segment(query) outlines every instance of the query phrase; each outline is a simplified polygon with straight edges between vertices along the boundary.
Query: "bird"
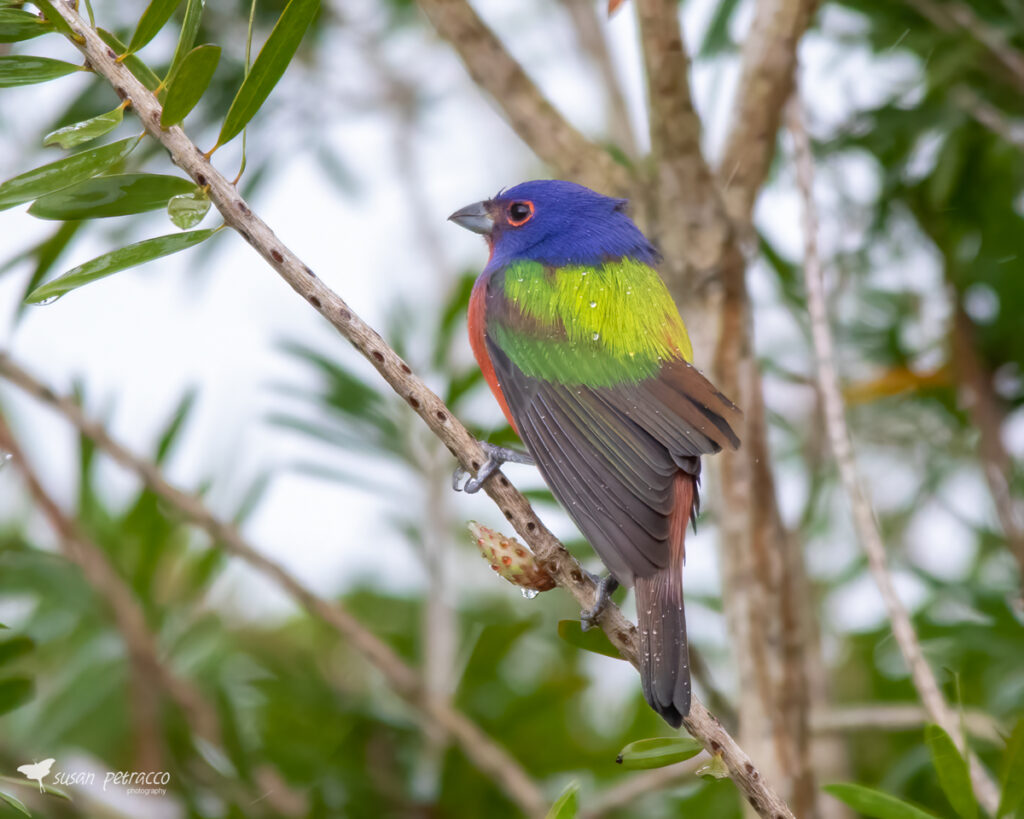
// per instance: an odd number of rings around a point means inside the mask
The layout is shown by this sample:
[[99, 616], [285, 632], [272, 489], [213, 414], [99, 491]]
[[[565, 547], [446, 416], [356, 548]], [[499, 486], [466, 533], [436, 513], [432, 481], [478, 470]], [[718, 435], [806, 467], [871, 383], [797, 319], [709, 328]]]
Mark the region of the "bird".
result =
[[18, 766], [17, 771], [22, 773], [28, 779], [38, 781], [40, 792], [44, 792], [43, 780], [50, 772], [50, 770], [55, 761], [55, 758], [48, 758], [36, 763]]
[[628, 200], [610, 197], [569, 181], [534, 179], [453, 212], [449, 221], [486, 237], [491, 256], [472, 289], [468, 307], [468, 330], [471, 349], [504, 415], [525, 445], [526, 453], [481, 442], [488, 459], [463, 489], [476, 492], [505, 461], [535, 464], [550, 490], [590, 543], [610, 573], [599, 583], [596, 606], [581, 613], [585, 628], [594, 625], [618, 584], [635, 588], [640, 647], [639, 668], [646, 702], [675, 729], [690, 712], [691, 688], [683, 597], [686, 528], [698, 515], [701, 456], [739, 447], [740, 410], [692, 365], [692, 346], [681, 316], [657, 270], [661, 255], [628, 215]]

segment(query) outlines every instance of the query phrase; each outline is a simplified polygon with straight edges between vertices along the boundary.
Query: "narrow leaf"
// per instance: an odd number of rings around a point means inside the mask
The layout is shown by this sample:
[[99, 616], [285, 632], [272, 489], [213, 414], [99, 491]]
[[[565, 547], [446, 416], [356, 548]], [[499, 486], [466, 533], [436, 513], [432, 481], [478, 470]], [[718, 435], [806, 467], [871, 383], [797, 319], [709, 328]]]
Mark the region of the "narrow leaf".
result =
[[129, 52], [134, 53], [150, 42], [169, 20], [181, 0], [151, 0], [142, 17], [133, 35], [128, 47]]
[[1024, 800], [1024, 718], [1020, 718], [1016, 723], [1007, 742], [1003, 766], [1003, 789], [997, 814], [997, 818], [1012, 813], [1017, 810]]
[[50, 0], [32, 0], [33, 4], [38, 7], [43, 14], [48, 22], [53, 25], [54, 29], [78, 42], [82, 42], [83, 38], [79, 35], [75, 35], [67, 21], [57, 12]]
[[127, 156], [139, 141], [138, 136], [75, 154], [52, 163], [31, 170], [10, 179], [0, 185], [0, 211], [68, 187], [97, 175]]
[[0, 680], [0, 714], [6, 713], [19, 707], [30, 700], [34, 693], [34, 685], [31, 679], [24, 677], [12, 677]]
[[964, 819], [977, 819], [977, 805], [971, 786], [968, 766], [947, 732], [937, 725], [931, 723], [925, 727], [925, 737], [938, 777], [941, 788], [957, 814]]
[[45, 82], [75, 72], [85, 70], [80, 66], [48, 58], [25, 55], [15, 55], [11, 56], [0, 56], [0, 87], [11, 87]]
[[195, 186], [191, 180], [177, 176], [137, 173], [104, 176], [86, 180], [68, 188], [37, 199], [27, 212], [38, 218], [70, 220], [128, 215], [163, 208], [173, 196], [194, 190]]
[[109, 132], [118, 126], [123, 120], [123, 108], [119, 107], [112, 110], [83, 121], [78, 122], [58, 129], [46, 135], [43, 141], [44, 146], [58, 145], [65, 150], [82, 143], [92, 140]]
[[181, 63], [180, 67], [172, 77], [168, 87], [161, 116], [161, 126], [166, 128], [181, 122], [199, 101], [209, 85], [220, 58], [221, 50], [219, 46], [207, 44], [197, 47], [188, 53]]
[[598, 628], [593, 628], [588, 631], [583, 631], [579, 620], [561, 620], [558, 624], [558, 634], [561, 639], [578, 648], [618, 659], [624, 659], [608, 638], [604, 631]]
[[0, 665], [8, 663], [28, 654], [34, 649], [35, 643], [31, 638], [23, 636], [18, 636], [0, 642]]
[[825, 786], [824, 790], [861, 814], [872, 819], [936, 819], [935, 815], [925, 811], [909, 803], [872, 788], [850, 783], [843, 783]]
[[[160, 79], [147, 64], [134, 54], [130, 54], [123, 60], [123, 64], [151, 91], [155, 91], [160, 85]], [[98, 28], [97, 32], [105, 43], [118, 54], [125, 54], [128, 50], [124, 43], [114, 34], [102, 28]]]
[[182, 61], [191, 50], [199, 31], [205, 0], [188, 0], [186, 7], [182, 28], [167, 76], [172, 78], [177, 71]]
[[9, 9], [0, 9], [0, 43], [11, 43], [31, 39], [54, 29], [53, 25], [34, 14], [23, 10], [7, 8]]
[[559, 797], [554, 803], [546, 816], [546, 819], [575, 819], [578, 812], [578, 794], [580, 786], [578, 782], [573, 781], [565, 788]]
[[694, 737], [662, 737], [639, 740], [631, 743], [624, 747], [616, 759], [617, 763], [628, 769], [646, 769], [663, 767], [686, 760], [698, 755], [703, 749], [703, 745]]
[[199, 224], [209, 210], [211, 205], [210, 200], [202, 190], [194, 190], [194, 191], [172, 197], [168, 203], [168, 215], [173, 224], [182, 229], [189, 229]]
[[3, 791], [0, 791], [0, 800], [2, 800], [16, 810], [23, 814], [24, 816], [31, 817], [31, 814], [27, 807], [18, 799], [12, 795]]
[[242, 130], [257, 112], [285, 71], [296, 51], [307, 28], [319, 10], [319, 0], [290, 0], [285, 8], [260, 52], [231, 105], [218, 139], [218, 145], [228, 142]]
[[36, 304], [46, 302], [59, 297], [72, 290], [125, 269], [187, 249], [210, 238], [218, 229], [208, 229], [197, 231], [171, 234], [142, 241], [97, 257], [69, 271], [62, 276], [44, 285], [31, 293], [25, 301]]

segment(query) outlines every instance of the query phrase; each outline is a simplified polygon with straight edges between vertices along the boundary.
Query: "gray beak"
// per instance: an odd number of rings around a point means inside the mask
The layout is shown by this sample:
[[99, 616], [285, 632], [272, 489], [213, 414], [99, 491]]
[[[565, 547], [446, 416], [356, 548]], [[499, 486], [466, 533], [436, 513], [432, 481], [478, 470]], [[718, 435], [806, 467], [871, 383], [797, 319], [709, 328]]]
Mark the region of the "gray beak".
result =
[[461, 227], [479, 234], [490, 235], [494, 226], [494, 222], [486, 207], [487, 203], [482, 201], [464, 207], [450, 215], [448, 219]]

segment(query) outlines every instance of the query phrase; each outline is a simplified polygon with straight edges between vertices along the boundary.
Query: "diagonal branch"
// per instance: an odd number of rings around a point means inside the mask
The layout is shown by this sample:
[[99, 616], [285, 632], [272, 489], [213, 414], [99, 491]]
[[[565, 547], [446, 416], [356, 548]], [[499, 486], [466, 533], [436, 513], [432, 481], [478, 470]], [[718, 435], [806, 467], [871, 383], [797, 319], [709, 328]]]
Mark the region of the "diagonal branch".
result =
[[[650, 126], [656, 182], [656, 237], [674, 283], [684, 280], [687, 267], [703, 278], [719, 266], [725, 253], [725, 246], [731, 239], [731, 231], [713, 175], [703, 155], [701, 145], [701, 122], [693, 106], [689, 83], [690, 60], [686, 49], [676, 0], [637, 0], [637, 4], [650, 103]], [[690, 299], [676, 299], [683, 304]]]
[[[99, 36], [74, 10], [60, 3], [54, 7], [83, 42], [72, 41], [88, 58], [93, 69], [113, 86], [120, 96], [129, 99], [147, 131], [167, 149], [173, 161], [201, 186], [207, 187], [209, 197], [227, 223], [242, 235], [297, 293], [301, 295], [371, 362], [388, 384], [401, 395], [462, 464], [475, 473], [485, 459], [479, 443], [375, 331], [288, 249], [259, 217], [252, 212], [229, 181], [219, 173], [179, 126], [164, 130], [159, 125], [161, 109], [156, 97], [111, 55]], [[499, 472], [484, 484], [484, 489], [531, 548], [546, 571], [583, 606], [592, 606], [597, 593], [594, 582], [537, 517], [524, 496]], [[743, 750], [699, 700], [695, 700], [685, 727], [712, 753], [721, 753], [736, 785], [760, 814], [776, 817], [793, 816], [784, 800], [771, 788]], [[637, 660], [636, 630], [616, 606], [608, 606], [599, 622], [621, 654], [636, 666]], [[465, 722], [462, 739], [469, 730], [480, 733], [474, 724]], [[253, 559], [267, 560], [254, 553]]]
[[610, 153], [587, 139], [558, 112], [466, 0], [420, 0], [419, 5], [441, 37], [449, 42], [458, 54], [475, 84], [488, 93], [518, 136], [545, 162], [561, 176], [610, 194], [623, 195], [630, 191], [633, 183], [627, 170], [615, 162]]
[[[213, 541], [277, 583], [315, 618], [325, 623], [342, 636], [384, 676], [393, 690], [420, 712], [425, 719], [456, 738], [473, 764], [501, 787], [527, 816], [543, 815], [546, 807], [544, 796], [518, 763], [464, 715], [442, 701], [431, 696], [414, 670], [347, 611], [315, 594], [284, 568], [261, 553], [241, 535], [235, 527], [214, 516], [197, 497], [170, 484], [152, 462], [134, 453], [113, 438], [101, 424], [89, 418], [72, 398], [59, 396], [0, 352], [0, 376], [58, 411], [83, 435], [91, 440], [117, 463], [137, 475], [145, 486], [209, 535]], [[7, 445], [1, 436], [0, 445]]]
[[[99, 598], [109, 607], [125, 645], [132, 676], [130, 695], [138, 732], [138, 763], [159, 767], [160, 739], [159, 716], [161, 691], [179, 707], [193, 735], [217, 747], [222, 745], [220, 722], [216, 711], [203, 694], [191, 681], [176, 674], [163, 660], [142, 608], [131, 589], [120, 576], [102, 549], [84, 536], [74, 522], [65, 515], [41, 482], [35, 470], [25, 455], [4, 417], [0, 413], [0, 449], [9, 453], [22, 474], [31, 497], [56, 532], [62, 553], [81, 570], [86, 580]], [[278, 812], [287, 816], [303, 815], [307, 809], [305, 799], [290, 789], [267, 767], [260, 765], [254, 773], [263, 790], [261, 794], [245, 792], [238, 795], [250, 803], [264, 799]], [[227, 787], [237, 789], [239, 785], [227, 783]]]
[[758, 0], [753, 21], [744, 39], [739, 90], [732, 114], [732, 122], [719, 170], [719, 174], [728, 213], [740, 226], [749, 223], [757, 194], [766, 178], [776, 150], [776, 138], [785, 104], [792, 92], [798, 43], [809, 25], [817, 5], [817, 0]]
[[[816, 380], [823, 404], [828, 437], [851, 508], [858, 537], [867, 556], [869, 568], [885, 604], [895, 637], [919, 695], [931, 718], [952, 737], [961, 736], [957, 717], [945, 700], [934, 673], [923, 653], [908, 612], [897, 594], [889, 568], [884, 544], [872, 505], [858, 473], [836, 368], [826, 303], [824, 277], [817, 247], [818, 218], [813, 196], [813, 158], [798, 96], [794, 95], [788, 114], [788, 125], [794, 139], [797, 182], [803, 202], [804, 258], [804, 274], [816, 366]], [[995, 814], [999, 801], [998, 787], [973, 753], [962, 740], [960, 744], [970, 764], [971, 779], [977, 798], [989, 813]]]

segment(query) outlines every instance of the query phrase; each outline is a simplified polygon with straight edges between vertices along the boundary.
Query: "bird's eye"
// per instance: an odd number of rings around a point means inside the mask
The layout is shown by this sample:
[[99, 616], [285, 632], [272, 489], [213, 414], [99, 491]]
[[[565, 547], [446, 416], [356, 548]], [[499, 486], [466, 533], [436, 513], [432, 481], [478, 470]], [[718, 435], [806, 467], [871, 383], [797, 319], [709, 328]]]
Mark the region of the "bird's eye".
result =
[[534, 216], [534, 206], [532, 202], [528, 201], [517, 201], [510, 204], [508, 211], [508, 220], [510, 225], [514, 227], [518, 227], [529, 221]]

